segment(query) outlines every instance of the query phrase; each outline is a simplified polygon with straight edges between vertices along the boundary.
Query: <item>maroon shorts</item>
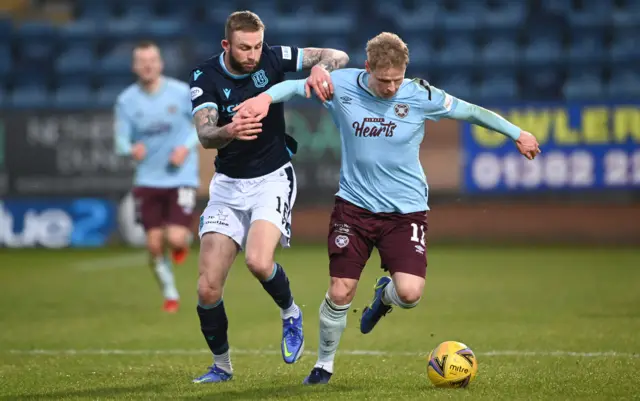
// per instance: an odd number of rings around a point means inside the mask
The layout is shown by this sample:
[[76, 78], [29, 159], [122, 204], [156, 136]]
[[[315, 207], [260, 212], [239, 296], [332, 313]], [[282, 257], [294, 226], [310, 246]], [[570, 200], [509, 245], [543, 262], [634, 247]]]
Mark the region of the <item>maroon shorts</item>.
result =
[[196, 189], [191, 187], [167, 188], [136, 187], [132, 190], [135, 201], [136, 219], [138, 223], [142, 224], [146, 231], [153, 228], [160, 228], [166, 225], [175, 225], [184, 226], [190, 228], [192, 224], [193, 215], [196, 204]]
[[359, 279], [362, 271], [371, 254], [374, 246], [378, 249], [382, 263], [381, 268], [393, 274], [399, 272], [425, 277], [427, 264], [425, 235], [427, 230], [427, 223], [426, 212], [419, 212], [406, 214], [394, 213], [374, 213], [359, 207], [336, 196], [334, 208], [331, 217], [328, 244], [331, 277]]

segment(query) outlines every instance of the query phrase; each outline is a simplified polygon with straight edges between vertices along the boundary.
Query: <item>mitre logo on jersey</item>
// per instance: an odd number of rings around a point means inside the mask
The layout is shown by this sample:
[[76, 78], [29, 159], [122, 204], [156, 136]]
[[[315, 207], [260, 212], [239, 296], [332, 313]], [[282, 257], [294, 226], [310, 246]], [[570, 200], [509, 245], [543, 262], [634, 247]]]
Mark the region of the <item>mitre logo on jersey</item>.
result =
[[268, 83], [269, 81], [264, 70], [260, 70], [252, 74], [252, 79], [254, 83], [255, 87], [260, 88], [265, 87]]
[[384, 118], [376, 118], [366, 117], [361, 122], [355, 121], [352, 125], [355, 131], [354, 133], [356, 137], [378, 137], [383, 134], [386, 137], [392, 137], [394, 130], [397, 126], [393, 121], [386, 122]]
[[394, 111], [397, 116], [401, 118], [403, 118], [407, 116], [409, 112], [409, 106], [406, 104], [396, 104], [394, 107]]

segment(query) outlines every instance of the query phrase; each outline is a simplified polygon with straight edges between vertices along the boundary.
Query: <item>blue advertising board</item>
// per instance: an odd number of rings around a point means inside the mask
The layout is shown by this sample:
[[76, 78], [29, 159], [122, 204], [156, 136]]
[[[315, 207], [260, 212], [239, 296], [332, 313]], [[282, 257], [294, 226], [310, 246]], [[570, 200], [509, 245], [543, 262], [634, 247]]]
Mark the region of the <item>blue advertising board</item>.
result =
[[529, 161], [518, 153], [514, 143], [507, 137], [475, 125], [464, 124], [462, 129], [463, 179], [464, 190], [468, 193], [494, 193], [592, 189], [596, 190], [640, 188], [640, 104], [576, 104], [566, 105], [548, 104], [530, 105], [522, 107], [490, 108], [538, 138], [542, 152], [535, 160]]
[[72, 199], [27, 199], [14, 198], [0, 200], [0, 247], [18, 248], [29, 247], [61, 248], [70, 247], [98, 247], [106, 245], [109, 238], [117, 229], [117, 217], [116, 205], [108, 200], [88, 198]]

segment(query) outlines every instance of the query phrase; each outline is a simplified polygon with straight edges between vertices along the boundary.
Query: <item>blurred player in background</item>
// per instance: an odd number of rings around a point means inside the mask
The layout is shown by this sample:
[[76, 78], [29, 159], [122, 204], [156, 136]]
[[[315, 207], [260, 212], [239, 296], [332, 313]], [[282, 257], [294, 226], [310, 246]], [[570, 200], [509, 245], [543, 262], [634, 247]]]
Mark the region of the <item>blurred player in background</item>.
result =
[[[136, 217], [144, 227], [147, 237], [147, 247], [154, 272], [162, 288], [164, 299], [164, 311], [177, 312], [179, 305], [179, 295], [175, 285], [172, 263], [181, 264], [186, 258], [189, 245], [190, 231], [196, 200], [196, 189], [199, 184], [198, 168], [197, 135], [191, 120], [188, 84], [162, 75], [163, 63], [158, 46], [151, 42], [142, 42], [133, 50], [133, 70], [139, 79], [119, 95], [115, 107], [115, 146], [117, 154], [130, 156], [138, 162], [134, 180], [133, 194], [136, 205]], [[165, 255], [165, 243], [171, 249], [171, 259]]]
[[[441, 117], [465, 121], [491, 129], [510, 137], [524, 156], [532, 160], [540, 151], [535, 137], [490, 111], [456, 98], [420, 79], [404, 79], [409, 57], [407, 45], [396, 34], [382, 33], [368, 42], [365, 69], [344, 69], [331, 73], [335, 90], [332, 100], [324, 102], [340, 131], [342, 144], [341, 178], [331, 220], [328, 241], [330, 264], [330, 287], [320, 308], [320, 335], [318, 360], [310, 375], [304, 380], [304, 384], [323, 384], [328, 382], [333, 372], [334, 359], [342, 332], [346, 326], [347, 312], [353, 299], [360, 276], [374, 246], [380, 251], [382, 269], [392, 274], [376, 280], [373, 301], [363, 310], [360, 326], [362, 334], [369, 333], [381, 318], [395, 306], [405, 309], [415, 308], [421, 298], [425, 282], [427, 260], [425, 235], [427, 230], [428, 188], [424, 171], [419, 160], [419, 148], [424, 136], [425, 120], [438, 121]], [[283, 82], [238, 107], [238, 118], [265, 117], [271, 103], [281, 102], [295, 95], [311, 96], [303, 80]]]
[[239, 251], [244, 249], [246, 265], [279, 307], [283, 325], [281, 350], [285, 363], [296, 363], [304, 348], [302, 313], [294, 301], [287, 276], [282, 266], [274, 262], [274, 252], [279, 242], [284, 248], [290, 245], [291, 210], [296, 198], [296, 182], [290, 156], [296, 152], [296, 142], [285, 134], [284, 106], [274, 107], [261, 122], [254, 118], [232, 120], [235, 106], [284, 80], [285, 73], [311, 69], [310, 77], [304, 82], [308, 90], [314, 89], [317, 96], [326, 101], [331, 95], [330, 72], [345, 65], [349, 57], [343, 52], [331, 49], [299, 48], [291, 46], [268, 46], [264, 41], [264, 25], [257, 15], [247, 10], [229, 15], [222, 44], [224, 51], [210, 58], [192, 71], [190, 84], [194, 120], [201, 143], [206, 149], [218, 149], [215, 174], [210, 185], [210, 200], [201, 217], [199, 233], [201, 240], [198, 287], [199, 303], [197, 309], [204, 337], [213, 354], [214, 362], [209, 371], [193, 381], [200, 383], [220, 382], [231, 379], [233, 373], [227, 336], [228, 321], [223, 300], [223, 289], [228, 272]]

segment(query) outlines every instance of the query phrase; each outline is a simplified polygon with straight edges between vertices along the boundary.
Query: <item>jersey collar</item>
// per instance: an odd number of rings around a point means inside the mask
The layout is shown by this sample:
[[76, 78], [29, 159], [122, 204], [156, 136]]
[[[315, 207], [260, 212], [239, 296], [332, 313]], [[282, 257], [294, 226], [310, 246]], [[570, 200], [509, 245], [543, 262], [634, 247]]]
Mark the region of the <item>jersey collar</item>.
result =
[[366, 71], [363, 71], [358, 75], [357, 79], [357, 83], [359, 87], [370, 95], [376, 98], [378, 97], [368, 88], [368, 73], [367, 75]]
[[224, 72], [230, 77], [234, 79], [242, 79], [246, 78], [250, 76], [250, 74], [245, 74], [239, 75], [231, 73], [227, 68], [224, 61], [224, 56], [225, 52], [222, 52], [219, 57], [219, 62]]

